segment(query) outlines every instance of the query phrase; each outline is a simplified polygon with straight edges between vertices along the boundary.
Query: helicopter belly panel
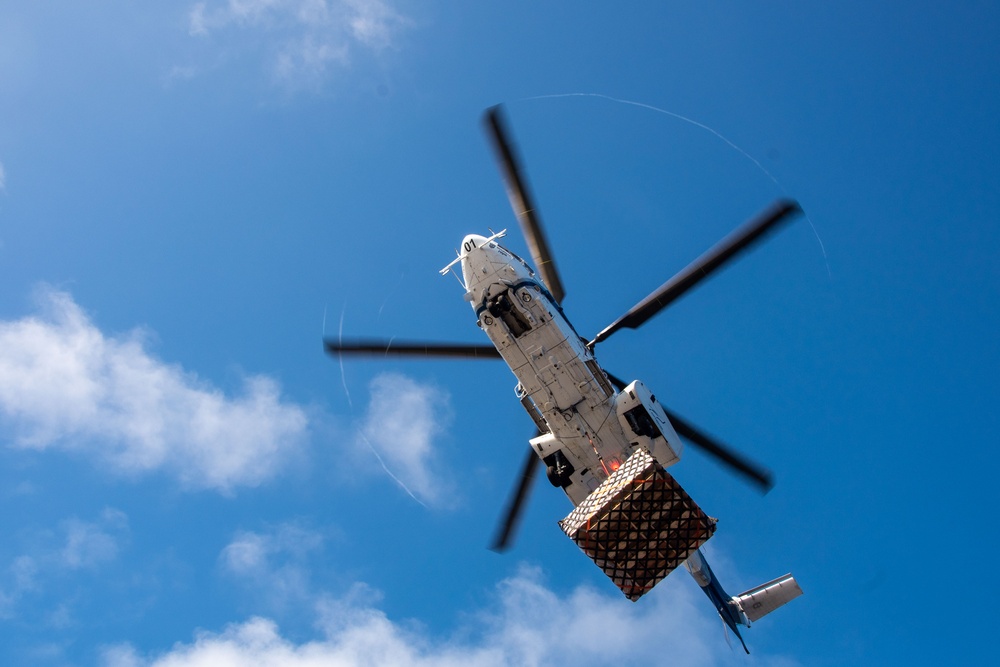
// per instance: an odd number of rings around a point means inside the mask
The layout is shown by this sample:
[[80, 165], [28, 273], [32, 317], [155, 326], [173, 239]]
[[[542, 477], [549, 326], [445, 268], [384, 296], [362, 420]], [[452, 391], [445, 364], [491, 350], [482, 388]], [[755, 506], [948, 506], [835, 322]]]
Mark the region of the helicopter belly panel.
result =
[[584, 383], [584, 374], [573, 366], [581, 364], [579, 357], [583, 349], [577, 350], [571, 342], [577, 337], [561, 314], [552, 313], [556, 309], [543, 298], [537, 284], [529, 283], [516, 287], [498, 284], [488, 288], [487, 308], [481, 312], [479, 323], [518, 379], [523, 389], [542, 410], [565, 410], [579, 403], [584, 392], [591, 390], [589, 382]]
[[558, 308], [534, 281], [516, 285], [497, 283], [485, 289], [486, 298], [479, 310], [479, 323], [518, 379], [517, 394], [536, 423], [540, 416], [551, 436], [532, 444], [539, 457], [550, 462], [557, 452], [566, 457], [575, 473], [549, 479], [564, 490], [576, 506], [580, 503], [631, 454], [632, 448], [615, 414], [615, 394], [605, 378], [595, 375], [601, 372], [588, 349]]
[[542, 382], [552, 397], [553, 408], [562, 411], [567, 410], [579, 403], [582, 397], [579, 388], [569, 379], [566, 360], [569, 355], [569, 351], [564, 341], [554, 348], [543, 348], [542, 354], [535, 358], [535, 368]]

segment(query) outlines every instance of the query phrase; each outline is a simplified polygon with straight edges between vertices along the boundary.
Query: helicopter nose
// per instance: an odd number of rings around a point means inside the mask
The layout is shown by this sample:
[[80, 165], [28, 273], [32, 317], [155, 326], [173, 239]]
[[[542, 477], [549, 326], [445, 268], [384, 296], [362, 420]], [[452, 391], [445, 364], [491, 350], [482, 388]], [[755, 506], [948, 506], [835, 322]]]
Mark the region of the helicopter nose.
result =
[[483, 236], [475, 234], [469, 234], [463, 239], [460, 256], [464, 258], [466, 256], [474, 250], [484, 245], [488, 242], [487, 238]]
[[479, 290], [484, 280], [490, 273], [489, 268], [490, 264], [490, 254], [482, 251], [489, 245], [490, 241], [486, 237], [475, 234], [469, 234], [463, 240], [459, 257], [464, 283], [468, 291], [470, 299], [476, 300], [480, 299]]

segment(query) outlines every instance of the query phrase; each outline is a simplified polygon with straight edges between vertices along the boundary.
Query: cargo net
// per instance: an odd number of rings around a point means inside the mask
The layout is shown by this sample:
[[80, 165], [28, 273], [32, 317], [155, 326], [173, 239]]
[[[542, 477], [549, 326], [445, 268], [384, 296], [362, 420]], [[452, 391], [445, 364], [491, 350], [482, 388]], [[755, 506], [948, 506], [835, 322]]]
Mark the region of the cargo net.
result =
[[680, 565], [714, 534], [716, 520], [707, 516], [672, 477], [643, 449], [639, 449], [561, 522], [560, 527], [593, 560], [630, 600], [636, 601]]

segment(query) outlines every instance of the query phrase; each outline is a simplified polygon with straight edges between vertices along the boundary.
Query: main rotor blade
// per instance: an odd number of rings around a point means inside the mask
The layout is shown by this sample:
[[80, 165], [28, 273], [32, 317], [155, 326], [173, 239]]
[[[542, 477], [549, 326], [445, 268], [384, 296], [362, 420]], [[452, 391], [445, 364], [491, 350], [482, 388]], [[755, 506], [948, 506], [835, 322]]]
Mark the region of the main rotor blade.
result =
[[[773, 475], [767, 470], [751, 461], [724, 444], [709, 436], [673, 411], [664, 408], [667, 415], [677, 434], [696, 447], [701, 449], [721, 463], [757, 485], [765, 494], [773, 487]], [[619, 391], [623, 391], [628, 384], [610, 373], [606, 372], [609, 380]]]
[[653, 293], [635, 306], [619, 319], [601, 331], [589, 345], [592, 347], [623, 328], [637, 328], [722, 266], [728, 261], [760, 239], [782, 221], [789, 220], [791, 215], [802, 211], [798, 203], [790, 200], [779, 200], [762, 213], [742, 226], [670, 279]]
[[522, 176], [522, 169], [503, 117], [500, 105], [489, 108], [485, 115], [485, 124], [501, 168], [509, 200], [526, 239], [533, 262], [550, 292], [558, 303], [562, 303], [565, 293], [552, 254], [540, 222], [535, 205], [526, 181]]
[[504, 510], [498, 530], [490, 549], [497, 552], [504, 552], [510, 545], [512, 536], [518, 524], [540, 460], [534, 450], [529, 447], [528, 455], [523, 464], [518, 484], [515, 491]]
[[679, 435], [749, 481], [757, 485], [763, 493], [767, 493], [774, 485], [773, 476], [771, 472], [746, 458], [730, 448], [706, 434], [671, 410], [665, 410], [670, 421]]
[[324, 350], [333, 356], [356, 355], [413, 357], [435, 357], [489, 359], [501, 359], [500, 353], [491, 345], [426, 342], [408, 342], [391, 340], [361, 339], [344, 340], [327, 337], [324, 341]]

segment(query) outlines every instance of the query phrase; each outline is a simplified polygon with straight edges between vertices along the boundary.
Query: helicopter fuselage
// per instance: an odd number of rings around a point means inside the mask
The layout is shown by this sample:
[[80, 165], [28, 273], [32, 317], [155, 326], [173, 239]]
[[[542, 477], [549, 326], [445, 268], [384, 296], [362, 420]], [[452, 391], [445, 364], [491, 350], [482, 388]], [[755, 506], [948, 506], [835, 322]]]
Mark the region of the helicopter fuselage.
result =
[[665, 468], [679, 461], [682, 444], [654, 395], [640, 382], [634, 382], [620, 392], [616, 392], [585, 341], [577, 333], [556, 301], [524, 260], [495, 242], [504, 232], [490, 236], [466, 235], [459, 255], [466, 294], [476, 314], [478, 324], [489, 337], [518, 380], [515, 392], [540, 433], [530, 441], [535, 453], [545, 462], [550, 483], [563, 489], [574, 505], [578, 505], [641, 446]]
[[684, 564], [727, 624], [740, 638], [738, 625], [748, 625], [802, 593], [790, 574], [730, 598], [710, 570], [700, 548], [714, 535], [717, 521], [705, 513], [666, 469], [681, 459], [681, 435], [691, 444], [766, 491], [774, 484], [770, 473], [666, 407], [638, 380], [629, 384], [604, 371], [594, 357], [593, 347], [623, 329], [638, 328], [802, 209], [793, 200], [780, 200], [697, 258], [588, 341], [580, 337], [560, 307], [566, 293], [499, 107], [488, 109], [485, 119], [511, 204], [525, 238], [538, 278], [525, 261], [496, 242], [507, 232], [465, 236], [459, 255], [440, 271], [445, 274], [461, 263], [461, 284], [478, 321], [492, 345], [422, 341], [324, 339], [324, 349], [332, 355], [356, 354], [426, 358], [503, 359], [517, 378], [515, 393], [537, 428], [516, 487], [503, 514], [492, 548], [502, 552], [509, 544], [540, 460], [546, 465], [549, 482], [565, 491], [574, 508], [558, 525], [630, 600], [636, 601], [677, 568]]
[[[533, 451], [546, 465], [549, 482], [563, 490], [577, 509], [559, 525], [566, 531], [574, 515], [620, 483], [619, 466], [648, 454], [664, 469], [680, 461], [681, 441], [661, 405], [643, 383], [635, 380], [617, 393], [585, 340], [579, 336], [550, 292], [523, 260], [496, 242], [505, 232], [489, 236], [467, 235], [455, 263], [461, 263], [465, 299], [471, 303], [478, 322], [519, 381], [514, 390], [540, 433], [530, 441]], [[710, 569], [699, 547], [714, 531], [714, 520], [706, 517], [671, 480], [673, 497], [662, 504], [638, 501], [637, 506], [654, 507], [652, 514], [662, 517], [675, 513], [661, 527], [672, 526], [658, 536], [667, 538], [666, 549], [653, 538], [648, 545], [657, 547], [657, 557], [641, 549], [633, 555], [664, 559], [652, 566], [662, 571], [641, 585], [635, 587], [634, 572], [617, 569], [610, 552], [596, 553], [602, 538], [589, 535], [575, 541], [633, 601], [682, 562], [746, 649], [738, 625], [747, 625], [802, 593], [791, 574], [730, 598]], [[622, 551], [653, 523], [646, 515], [619, 520], [619, 535], [610, 539], [609, 549]], [[607, 505], [585, 521], [600, 534], [599, 523], [607, 518]], [[690, 533], [680, 539], [673, 529], [686, 523]], [[700, 514], [705, 524], [693, 519]], [[661, 478], [655, 486], [666, 486]]]

